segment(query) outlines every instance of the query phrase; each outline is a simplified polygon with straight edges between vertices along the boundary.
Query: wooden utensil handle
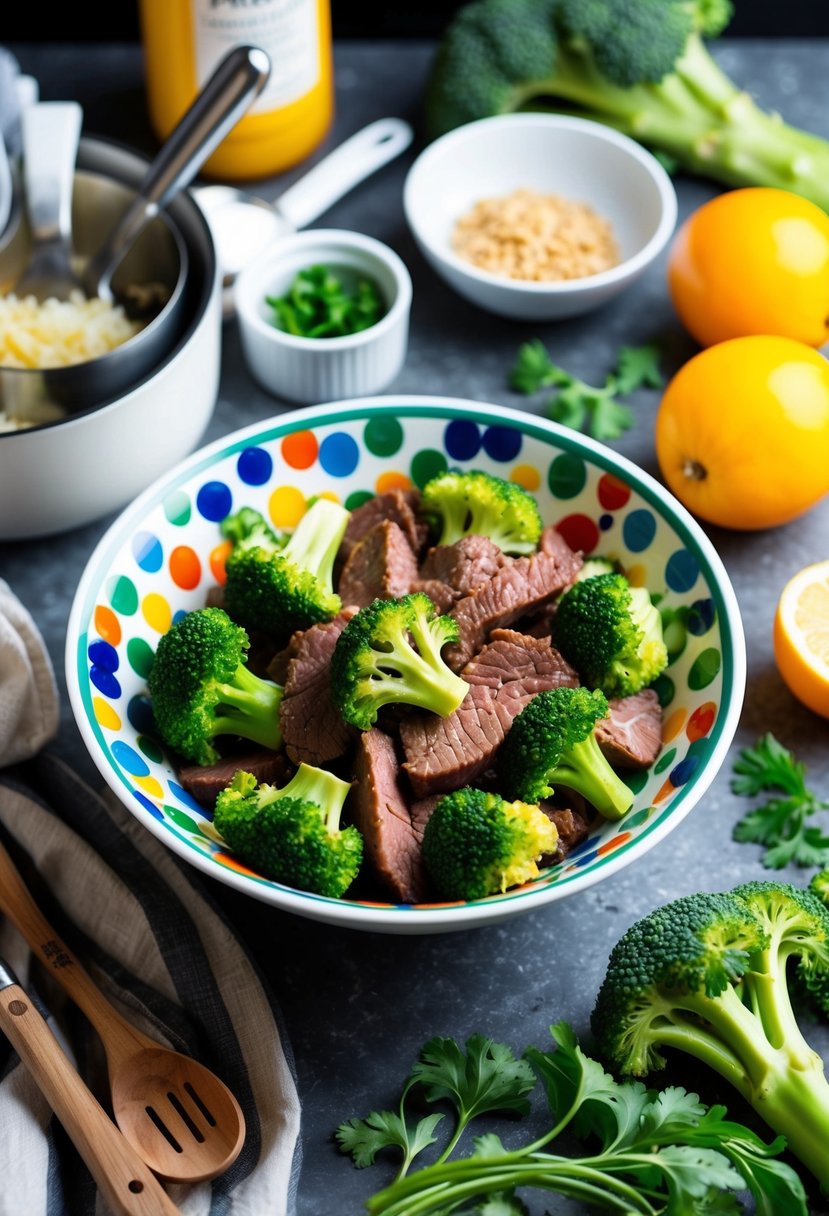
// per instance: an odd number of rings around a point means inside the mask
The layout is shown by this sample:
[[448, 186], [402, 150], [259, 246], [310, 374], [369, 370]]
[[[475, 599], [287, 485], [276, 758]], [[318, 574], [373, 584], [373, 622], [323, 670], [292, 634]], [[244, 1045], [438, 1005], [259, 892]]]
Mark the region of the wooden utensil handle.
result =
[[150, 1170], [137, 1155], [78, 1075], [46, 1023], [21, 987], [14, 984], [0, 990], [0, 1025], [33, 1077], [90, 1170], [97, 1185], [117, 1216], [175, 1216], [179, 1211]]
[[18, 929], [34, 952], [75, 1003], [79, 1006], [96, 1029], [106, 1026], [108, 1051], [129, 1056], [135, 1051], [136, 1046], [157, 1046], [151, 1040], [127, 1022], [110, 1003], [41, 912], [30, 893], [6, 848], [0, 842], [0, 909]]

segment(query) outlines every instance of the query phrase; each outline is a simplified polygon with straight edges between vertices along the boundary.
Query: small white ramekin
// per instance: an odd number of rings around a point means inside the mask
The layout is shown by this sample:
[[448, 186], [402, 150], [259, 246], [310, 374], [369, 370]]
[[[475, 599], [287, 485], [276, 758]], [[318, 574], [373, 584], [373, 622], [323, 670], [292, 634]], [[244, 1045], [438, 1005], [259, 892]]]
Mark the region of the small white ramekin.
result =
[[[245, 268], [236, 280], [234, 294], [242, 348], [251, 374], [266, 391], [290, 401], [306, 404], [377, 393], [386, 388], [401, 370], [406, 355], [412, 292], [411, 278], [405, 264], [390, 248], [374, 238], [345, 230], [319, 229], [280, 237], [266, 256]], [[387, 312], [378, 323], [359, 333], [339, 337], [313, 339], [291, 335], [273, 326], [266, 297], [285, 293], [298, 271], [320, 263], [334, 270], [346, 267], [373, 279], [387, 303]]]

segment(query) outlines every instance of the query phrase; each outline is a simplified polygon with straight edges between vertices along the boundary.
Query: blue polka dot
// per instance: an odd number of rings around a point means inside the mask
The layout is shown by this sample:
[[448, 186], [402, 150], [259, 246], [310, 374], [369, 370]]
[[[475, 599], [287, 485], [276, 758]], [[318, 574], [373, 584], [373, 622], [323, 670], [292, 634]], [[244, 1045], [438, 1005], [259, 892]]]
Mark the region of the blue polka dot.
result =
[[481, 438], [478, 426], [470, 420], [457, 419], [450, 422], [445, 429], [444, 440], [445, 450], [450, 457], [457, 460], [470, 460], [477, 455], [481, 447]]
[[582, 867], [587, 865], [594, 861], [598, 856], [598, 850], [593, 849], [588, 852], [579, 855], [574, 858], [572, 854], [568, 857], [568, 861], [577, 866]]
[[237, 471], [241, 481], [249, 485], [263, 485], [269, 480], [273, 467], [273, 459], [265, 449], [252, 447], [242, 451], [237, 462]]
[[671, 783], [676, 787], [683, 785], [690, 779], [699, 766], [701, 759], [699, 755], [689, 754], [672, 769], [669, 775]]
[[171, 792], [182, 804], [197, 812], [204, 818], [208, 818], [205, 813], [205, 808], [190, 795], [191, 794], [174, 781], [169, 780], [168, 784]]
[[501, 462], [511, 461], [517, 457], [521, 449], [523, 437], [520, 431], [516, 428], [499, 426], [492, 426], [485, 431], [482, 442], [484, 450], [491, 459]]
[[172, 619], [172, 623], [175, 624], [179, 623], [187, 614], [187, 609], [178, 609], [173, 615]]
[[359, 458], [359, 449], [357, 443], [350, 434], [343, 432], [336, 432], [324, 438], [319, 449], [319, 462], [325, 472], [332, 476], [345, 477], [349, 475], [356, 469]]
[[636, 553], [646, 550], [653, 541], [656, 531], [656, 520], [651, 510], [641, 508], [630, 512], [624, 520], [623, 529], [623, 536], [625, 544], [630, 551]]
[[138, 695], [131, 698], [127, 707], [127, 716], [128, 720], [137, 733], [153, 736], [157, 733], [150, 700], [147, 696]]
[[144, 794], [137, 791], [133, 791], [134, 796], [140, 805], [158, 820], [164, 822], [164, 816], [161, 810], [147, 797]]
[[116, 761], [125, 771], [134, 776], [141, 777], [147, 776], [150, 771], [145, 759], [130, 746], [121, 740], [116, 740], [112, 746], [112, 754]]
[[682, 593], [687, 592], [695, 583], [699, 575], [699, 567], [697, 561], [688, 550], [677, 550], [669, 559], [666, 565], [665, 574], [666, 582], [672, 590]]
[[139, 532], [132, 538], [132, 550], [136, 561], [140, 568], [147, 572], [154, 573], [160, 570], [163, 560], [163, 550], [159, 539], [154, 535], [148, 532]]
[[90, 669], [90, 681], [106, 698], [114, 700], [121, 696], [121, 687], [119, 682], [112, 672], [93, 664]]
[[89, 645], [88, 656], [91, 662], [99, 668], [110, 673], [118, 670], [119, 664], [119, 658], [117, 650], [110, 644], [102, 640], [95, 640]]
[[217, 481], [211, 481], [202, 486], [198, 492], [196, 500], [197, 509], [204, 518], [212, 522], [220, 522], [229, 514], [232, 506], [232, 495], [230, 489], [225, 483]]
[[713, 602], [710, 598], [694, 601], [689, 610], [686, 625], [689, 632], [696, 636], [702, 636], [713, 626], [716, 616], [716, 610]]
[[610, 529], [614, 522], [614, 516], [608, 513], [609, 514], [602, 514], [598, 521], [599, 527], [602, 531], [606, 531]]

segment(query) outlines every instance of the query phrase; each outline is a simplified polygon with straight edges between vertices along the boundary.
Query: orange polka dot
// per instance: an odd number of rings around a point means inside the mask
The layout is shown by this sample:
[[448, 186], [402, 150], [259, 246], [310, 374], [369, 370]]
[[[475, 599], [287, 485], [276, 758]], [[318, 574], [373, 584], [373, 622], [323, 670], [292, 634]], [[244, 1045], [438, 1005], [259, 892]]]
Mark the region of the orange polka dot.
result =
[[412, 483], [409, 477], [402, 473], [397, 471], [387, 471], [378, 476], [375, 486], [376, 492], [380, 494], [396, 489], [406, 490], [411, 488]]
[[671, 780], [667, 779], [656, 794], [653, 801], [655, 805], [663, 801], [667, 797], [674, 792], [676, 788]]
[[271, 522], [278, 528], [294, 528], [306, 510], [306, 498], [296, 486], [281, 486], [274, 490], [269, 499], [269, 511]]
[[220, 586], [224, 586], [226, 582], [226, 570], [225, 566], [227, 558], [232, 550], [233, 546], [233, 542], [227, 539], [212, 549], [209, 556], [209, 564], [211, 572], [216, 581]]
[[227, 868], [242, 875], [250, 877], [259, 878], [263, 877], [262, 875], [244, 865], [234, 857], [226, 853], [218, 852], [212, 855], [215, 860]]
[[683, 708], [679, 708], [672, 713], [664, 720], [662, 728], [662, 740], [667, 743], [674, 738], [681, 731], [686, 715], [686, 710]]
[[313, 432], [306, 430], [297, 432], [287, 436], [283, 440], [281, 446], [281, 454], [286, 464], [293, 469], [305, 469], [311, 467], [316, 461], [318, 454], [318, 442]]
[[108, 606], [99, 605], [95, 607], [94, 618], [94, 625], [99, 636], [111, 645], [116, 646], [120, 643], [122, 634], [120, 623], [117, 616]]
[[629, 567], [626, 572], [626, 576], [631, 586], [638, 587], [642, 587], [646, 586], [646, 571], [644, 566], [640, 564], [636, 564]]
[[687, 738], [692, 742], [704, 737], [709, 733], [716, 717], [717, 707], [715, 702], [709, 701], [699, 706], [689, 718], [686, 730]]
[[510, 478], [511, 481], [516, 484], [531, 492], [538, 490], [540, 483], [540, 475], [538, 470], [535, 466], [527, 465], [518, 465], [511, 471]]
[[201, 577], [201, 563], [195, 551], [188, 546], [179, 546], [172, 550], [169, 560], [170, 574], [175, 584], [182, 589], [189, 590], [197, 586]]
[[600, 846], [597, 850], [597, 856], [604, 856], [618, 848], [631, 838], [631, 832], [621, 832], [610, 840]]

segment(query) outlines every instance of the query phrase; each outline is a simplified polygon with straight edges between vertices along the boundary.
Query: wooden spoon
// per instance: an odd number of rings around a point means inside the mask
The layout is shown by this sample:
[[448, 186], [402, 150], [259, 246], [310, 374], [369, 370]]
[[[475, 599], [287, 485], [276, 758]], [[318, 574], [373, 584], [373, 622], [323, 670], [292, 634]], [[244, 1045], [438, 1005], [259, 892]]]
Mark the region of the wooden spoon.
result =
[[179, 1211], [150, 1170], [108, 1116], [76, 1072], [54, 1035], [10, 970], [0, 958], [0, 1026], [12, 1044], [87, 1165], [101, 1193], [116, 1216], [175, 1216]]
[[114, 1117], [121, 1131], [145, 1163], [159, 1176], [173, 1182], [195, 1182], [210, 1179], [224, 1172], [239, 1155], [245, 1136], [244, 1116], [234, 1096], [214, 1073], [190, 1057], [162, 1046], [130, 1024], [109, 1002], [39, 910], [6, 849], [0, 843], [0, 907], [97, 1031], [106, 1053]]

